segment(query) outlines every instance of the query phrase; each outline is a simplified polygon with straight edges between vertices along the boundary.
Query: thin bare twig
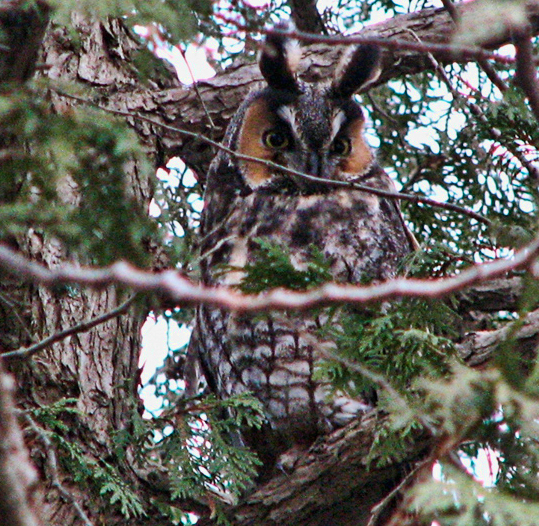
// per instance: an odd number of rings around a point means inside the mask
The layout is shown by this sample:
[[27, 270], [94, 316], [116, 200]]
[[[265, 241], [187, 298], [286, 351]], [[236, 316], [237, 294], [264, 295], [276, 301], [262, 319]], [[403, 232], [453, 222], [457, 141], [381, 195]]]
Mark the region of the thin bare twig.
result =
[[20, 360], [29, 358], [38, 352], [74, 334], [88, 331], [97, 325], [105, 323], [109, 320], [119, 316], [127, 311], [137, 296], [133, 295], [126, 301], [114, 309], [102, 315], [95, 317], [88, 321], [79, 324], [54, 334], [35, 344], [28, 347], [5, 353], [0, 355], [2, 359], [7, 361], [12, 360]]
[[207, 118], [209, 123], [212, 130], [216, 127], [204, 101], [200, 92], [197, 81], [191, 68], [190, 64], [187, 59], [186, 55], [181, 46], [177, 46], [184, 61], [188, 70], [190, 76], [193, 82], [192, 86], [195, 91], [197, 98], [201, 104], [203, 111]]
[[382, 513], [396, 496], [403, 491], [403, 490], [417, 474], [420, 471], [425, 467], [433, 464], [434, 460], [430, 456], [417, 464], [390, 493], [387, 494], [382, 501], [372, 508], [371, 512], [372, 514], [366, 526], [376, 526], [378, 519]]
[[260, 164], [281, 172], [303, 178], [313, 182], [320, 183], [328, 186], [348, 188], [362, 191], [383, 197], [409, 201], [415, 203], [421, 203], [447, 210], [455, 211], [488, 225], [492, 224], [489, 219], [471, 210], [454, 204], [440, 202], [415, 194], [404, 194], [383, 190], [352, 182], [330, 180], [316, 177], [284, 166], [270, 161], [239, 153], [219, 143], [200, 134], [158, 122], [150, 118], [124, 111], [107, 108], [87, 99], [56, 90], [59, 95], [87, 104], [112, 114], [124, 117], [137, 119], [162, 128], [171, 131], [195, 138], [229, 154], [240, 160]]
[[58, 465], [55, 451], [52, 443], [45, 431], [40, 428], [29, 414], [25, 412], [21, 413], [32, 429], [44, 444], [46, 451], [47, 465], [52, 486], [56, 488], [62, 496], [70, 503], [85, 526], [94, 526], [78, 502], [74, 495], [65, 488], [60, 481], [58, 473]]
[[536, 119], [539, 121], [539, 85], [536, 72], [536, 67], [534, 62], [533, 47], [531, 41], [531, 35], [529, 30], [524, 30], [515, 35], [514, 40], [516, 51], [516, 69], [515, 78], [518, 84], [527, 96], [531, 109]]
[[[416, 42], [405, 40], [382, 37], [364, 36], [345, 36], [325, 35], [309, 33], [296, 30], [274, 29], [259, 29], [260, 33], [266, 35], [278, 35], [308, 43], [318, 43], [332, 45], [343, 45], [370, 44], [389, 49], [406, 50], [420, 52], [429, 52], [451, 56], [453, 60], [477, 59], [486, 59], [504, 63], [514, 63], [514, 58], [490, 52], [478, 47], [471, 47], [456, 45]], [[250, 28], [220, 14], [218, 17], [225, 21], [234, 25], [239, 30], [249, 32]]]
[[318, 288], [303, 292], [277, 289], [258, 295], [243, 294], [232, 288], [224, 287], [207, 287], [195, 284], [175, 270], [168, 270], [157, 273], [140, 270], [125, 262], [118, 262], [106, 268], [88, 268], [69, 265], [51, 269], [28, 259], [7, 247], [0, 245], [0, 266], [18, 275], [50, 287], [68, 283], [97, 288], [113, 284], [122, 284], [138, 291], [164, 294], [181, 305], [203, 304], [221, 307], [240, 312], [254, 312], [291, 309], [302, 310], [325, 305], [341, 303], [363, 304], [388, 300], [401, 297], [439, 298], [467, 288], [474, 284], [503, 276], [508, 272], [530, 266], [539, 255], [539, 235], [529, 244], [515, 253], [513, 258], [475, 265], [452, 277], [428, 280], [401, 278], [370, 286], [328, 283]]

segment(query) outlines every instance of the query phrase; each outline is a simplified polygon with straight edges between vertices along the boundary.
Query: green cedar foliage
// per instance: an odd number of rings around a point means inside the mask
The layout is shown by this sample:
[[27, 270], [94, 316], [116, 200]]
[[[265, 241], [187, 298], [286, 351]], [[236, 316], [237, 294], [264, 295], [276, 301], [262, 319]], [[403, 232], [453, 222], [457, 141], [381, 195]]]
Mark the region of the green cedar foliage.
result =
[[[157, 417], [149, 421], [135, 415], [135, 433], [121, 438], [121, 443], [129, 442], [138, 444], [136, 460], [142, 467], [147, 466], [147, 459], [152, 457], [156, 477], [166, 477], [166, 485], [173, 501], [185, 499], [205, 500], [207, 495], [213, 495], [218, 500], [234, 502], [249, 488], [256, 473], [259, 462], [255, 455], [234, 443], [234, 437], [239, 437], [238, 428], [245, 426], [260, 427], [264, 419], [262, 409], [258, 401], [247, 395], [240, 395], [224, 401], [218, 401], [212, 396], [176, 400]], [[163, 507], [155, 501], [154, 506]]]
[[[259, 238], [254, 241], [259, 244], [259, 250], [255, 251], [255, 258], [252, 262], [248, 262], [243, 268], [245, 274], [240, 285], [241, 292], [255, 294], [275, 288], [281, 287], [293, 290], [305, 290], [318, 286], [331, 279], [329, 264], [321, 251], [313, 245], [309, 246], [310, 258], [304, 269], [299, 270], [293, 265], [290, 259], [290, 250], [282, 245]], [[237, 270], [228, 265], [223, 271]]]
[[89, 263], [108, 264], [123, 258], [140, 265], [147, 263], [147, 256], [143, 248], [143, 241], [157, 236], [156, 228], [140, 205], [135, 204], [125, 177], [125, 168], [128, 163], [137, 162], [141, 171], [149, 171], [151, 167], [143, 154], [137, 138], [124, 122], [107, 114], [86, 108], [62, 114], [50, 113], [47, 102], [30, 89], [21, 88], [15, 92], [0, 94], [0, 124], [10, 153], [0, 167], [0, 239], [26, 232], [29, 226], [49, 239], [55, 238], [64, 244], [66, 250], [77, 253]]
[[106, 509], [112, 506], [126, 519], [147, 516], [153, 507], [172, 520], [176, 515], [183, 520], [188, 516], [187, 512], [181, 512], [158, 499], [151, 502], [141, 502], [136, 485], [128, 475], [133, 467], [128, 465], [125, 450], [129, 444], [136, 455], [130, 460], [143, 470], [148, 470], [148, 458], [153, 469], [153, 479], [162, 478], [172, 500], [185, 499], [204, 500], [208, 494], [214, 494], [216, 498], [231, 502], [235, 501], [251, 484], [259, 463], [255, 455], [231, 443], [231, 437], [238, 436], [238, 428], [245, 426], [260, 426], [264, 419], [262, 409], [258, 401], [247, 395], [240, 395], [221, 402], [212, 397], [187, 399], [179, 399], [158, 417], [152, 420], [143, 419], [134, 412], [131, 430], [111, 430], [116, 448], [113, 456], [106, 460], [93, 458], [81, 448], [77, 441], [70, 438], [79, 413], [75, 406], [77, 399], [64, 399], [52, 404], [35, 409], [31, 413], [39, 433], [37, 438], [47, 442], [46, 447], [54, 449], [57, 460], [79, 487], [92, 494], [96, 505]]
[[[443, 524], [476, 525], [490, 524], [501, 525], [530, 525], [539, 522], [539, 487], [536, 476], [539, 468], [539, 449], [537, 444], [539, 401], [536, 395], [530, 396], [528, 389], [517, 389], [507, 381], [499, 371], [476, 371], [462, 367], [455, 367], [450, 379], [444, 382], [433, 382], [423, 381], [421, 386], [426, 391], [425, 407], [432, 419], [436, 419], [438, 432], [454, 447], [447, 449], [447, 454], [438, 459], [443, 477], [439, 480], [426, 479], [413, 490], [415, 498], [414, 506], [426, 516]], [[480, 450], [487, 451], [491, 459], [490, 483], [486, 488], [472, 478], [464, 467], [467, 459], [473, 459]], [[459, 457], [453, 456], [452, 449], [460, 445]], [[482, 464], [483, 477], [489, 467]]]
[[[395, 388], [411, 393], [408, 388], [413, 380], [422, 376], [433, 377], [443, 377], [448, 371], [448, 366], [454, 353], [454, 345], [445, 332], [451, 326], [449, 321], [458, 319], [455, 313], [443, 303], [423, 300], [412, 299], [396, 303], [390, 306], [385, 305], [378, 309], [363, 310], [355, 308], [344, 308], [339, 314], [338, 321], [330, 323], [323, 331], [324, 335], [336, 343], [336, 355], [361, 363], [368, 369], [380, 374], [389, 379]], [[356, 395], [376, 387], [370, 379], [354, 373], [338, 363], [324, 365], [326, 372], [333, 380], [336, 387], [344, 389], [353, 384]]]
[[[72, 476], [72, 480], [80, 487], [94, 496], [93, 501], [97, 508], [106, 510], [112, 507], [127, 519], [145, 516], [146, 512], [145, 505], [137, 495], [136, 488], [130, 486], [125, 472], [119, 470], [117, 463], [108, 462], [102, 459], [93, 458], [81, 448], [77, 441], [70, 438], [73, 428], [73, 423], [80, 413], [75, 407], [76, 399], [62, 399], [54, 403], [31, 411], [30, 415], [36, 422], [33, 430], [37, 429], [39, 433], [37, 439], [45, 442], [46, 450], [53, 448], [56, 459], [65, 470]], [[50, 477], [58, 474], [49, 473]], [[51, 469], [56, 469], [52, 464]]]

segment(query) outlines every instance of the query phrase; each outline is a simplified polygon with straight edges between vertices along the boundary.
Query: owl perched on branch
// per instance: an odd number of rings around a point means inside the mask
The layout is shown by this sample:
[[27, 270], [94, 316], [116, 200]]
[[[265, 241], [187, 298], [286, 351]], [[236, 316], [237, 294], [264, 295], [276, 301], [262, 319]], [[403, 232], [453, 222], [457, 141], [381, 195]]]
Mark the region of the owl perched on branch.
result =
[[[363, 136], [365, 120], [361, 107], [353, 98], [354, 94], [376, 79], [380, 72], [380, 53], [377, 47], [362, 44], [349, 51], [329, 83], [306, 84], [297, 79], [296, 71], [299, 60], [299, 47], [288, 38], [275, 34], [268, 37], [262, 47], [258, 64], [267, 86], [248, 96], [230, 123], [224, 141], [225, 146], [241, 155], [280, 165], [296, 173], [220, 151], [209, 168], [202, 224], [201, 265], [205, 285], [239, 287], [245, 275], [245, 269], [255, 261], [262, 241], [286, 247], [294, 269], [303, 270], [308, 266], [315, 248], [325, 259], [332, 280], [342, 283], [360, 283], [386, 280], [394, 276], [401, 260], [413, 249], [413, 238], [404, 224], [397, 201], [347, 187], [328, 184], [333, 181], [354, 182], [385, 190], [394, 190], [392, 181], [379, 165]], [[315, 371], [323, 358], [322, 349], [331, 350], [332, 342], [322, 337], [319, 330], [328, 319], [324, 313], [297, 313], [275, 312], [253, 315], [230, 312], [217, 308], [203, 306], [198, 309], [191, 350], [196, 352], [208, 386], [222, 399], [248, 391], [262, 402], [267, 418], [267, 425], [261, 430], [246, 430], [243, 438], [260, 456], [268, 469], [281, 452], [293, 446], [310, 444], [318, 436], [344, 425], [373, 406], [365, 397], [354, 398], [336, 390]], [[304, 178], [301, 173], [314, 176], [316, 180]]]

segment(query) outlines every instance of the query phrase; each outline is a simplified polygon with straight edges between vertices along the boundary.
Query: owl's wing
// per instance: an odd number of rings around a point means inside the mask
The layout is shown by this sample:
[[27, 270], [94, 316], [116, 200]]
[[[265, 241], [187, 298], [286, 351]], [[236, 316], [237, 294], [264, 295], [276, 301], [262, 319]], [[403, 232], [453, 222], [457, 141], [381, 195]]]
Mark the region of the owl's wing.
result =
[[185, 393], [187, 397], [193, 397], [199, 394], [202, 389], [202, 382], [206, 381], [205, 376], [202, 372], [199, 349], [200, 341], [198, 328], [196, 325], [192, 332], [187, 351], [185, 369], [184, 368]]

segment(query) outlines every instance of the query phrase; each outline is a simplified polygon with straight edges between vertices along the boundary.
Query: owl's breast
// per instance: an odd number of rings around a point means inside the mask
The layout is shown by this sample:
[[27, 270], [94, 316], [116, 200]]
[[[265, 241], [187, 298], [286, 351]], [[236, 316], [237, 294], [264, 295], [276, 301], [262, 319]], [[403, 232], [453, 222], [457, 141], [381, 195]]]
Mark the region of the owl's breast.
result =
[[[405, 228], [395, 203], [368, 193], [343, 188], [328, 194], [277, 196], [254, 192], [242, 199], [214, 234], [214, 240], [209, 239], [205, 251], [209, 255], [206, 262], [208, 283], [239, 284], [243, 275], [241, 268], [248, 262], [253, 262], [259, 249], [258, 240], [263, 239], [284, 246], [290, 253], [291, 261], [298, 270], [303, 270], [312, 257], [312, 247], [322, 252], [331, 266], [334, 281], [354, 283], [386, 280], [393, 276], [400, 261], [411, 249]], [[229, 267], [229, 272], [211, 272], [222, 265]]]
[[[245, 264], [256, 261], [261, 239], [283, 246], [288, 250], [293, 265], [299, 270], [304, 270], [313, 257], [313, 246], [326, 257], [333, 280], [345, 283], [360, 283], [385, 280], [395, 275], [400, 261], [412, 249], [396, 203], [364, 192], [346, 189], [331, 192], [311, 195], [273, 195], [261, 192], [253, 192], [237, 201], [225, 218], [206, 235], [202, 261], [205, 282], [209, 284], [235, 286], [242, 282]], [[296, 314], [280, 312], [257, 315], [241, 315], [202, 306], [198, 314], [197, 326], [204, 335], [205, 347], [202, 351], [208, 370], [212, 372], [216, 391], [227, 397], [239, 392], [250, 392], [263, 402], [269, 421], [278, 434], [283, 446], [310, 440], [329, 429], [342, 426], [370, 407], [368, 401], [333, 391], [330, 381], [321, 379], [317, 373], [318, 365], [336, 345], [322, 336], [321, 329], [328, 321], [326, 313], [310, 313]], [[339, 319], [332, 319], [332, 326], [338, 327]]]

